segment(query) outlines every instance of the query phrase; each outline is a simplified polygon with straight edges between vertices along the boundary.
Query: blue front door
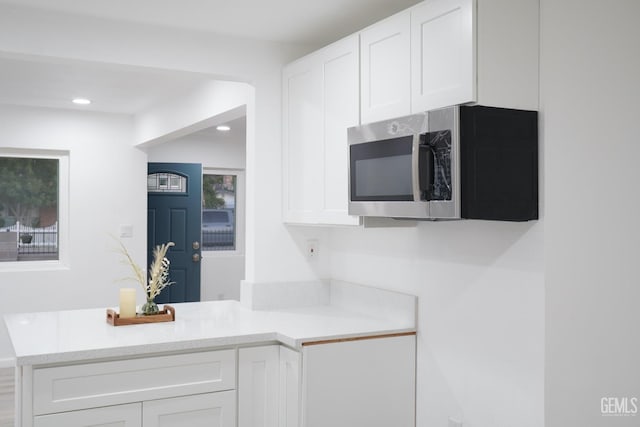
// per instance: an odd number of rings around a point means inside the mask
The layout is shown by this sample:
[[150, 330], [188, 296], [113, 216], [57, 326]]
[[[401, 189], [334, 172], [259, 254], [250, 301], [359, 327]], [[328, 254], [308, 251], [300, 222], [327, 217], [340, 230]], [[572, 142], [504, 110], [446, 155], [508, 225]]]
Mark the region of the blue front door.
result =
[[148, 233], [147, 238], [148, 260], [147, 266], [151, 264], [153, 248], [157, 245], [172, 241], [176, 245], [171, 247], [167, 256], [170, 262], [170, 280], [175, 283], [164, 289], [156, 299], [156, 303], [168, 303], [200, 301], [200, 273], [202, 169], [201, 164], [172, 163], [148, 163]]

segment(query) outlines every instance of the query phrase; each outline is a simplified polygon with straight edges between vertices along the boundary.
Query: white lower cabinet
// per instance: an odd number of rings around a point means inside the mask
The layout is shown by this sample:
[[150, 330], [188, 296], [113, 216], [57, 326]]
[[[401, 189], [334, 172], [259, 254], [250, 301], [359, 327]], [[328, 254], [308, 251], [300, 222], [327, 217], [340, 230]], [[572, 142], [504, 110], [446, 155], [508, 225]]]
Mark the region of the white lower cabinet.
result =
[[278, 427], [278, 402], [280, 346], [276, 345], [255, 347], [239, 349], [238, 356], [238, 427]]
[[312, 345], [305, 346], [302, 355], [302, 427], [351, 427], [356, 426], [379, 427], [415, 427], [415, 383], [416, 343], [415, 335], [411, 335]]
[[34, 419], [34, 427], [142, 427], [142, 403], [129, 404], [89, 409], [53, 414], [37, 416]]
[[235, 391], [225, 391], [227, 392], [212, 393], [151, 401], [143, 403], [142, 412], [142, 427], [234, 427], [236, 423]]
[[232, 349], [183, 354], [97, 362], [78, 363], [73, 365], [39, 368], [33, 369], [33, 415], [39, 415], [151, 400], [235, 389], [236, 369], [236, 351]]
[[236, 426], [235, 391], [225, 391], [227, 392], [211, 393], [127, 404], [37, 416], [34, 419], [34, 427], [181, 427], [185, 426], [194, 427], [232, 427]]
[[301, 377], [300, 373], [301, 365], [301, 354], [298, 352], [283, 346], [280, 349], [279, 395], [280, 395], [279, 409], [280, 419], [280, 427], [296, 427], [300, 426], [301, 392]]
[[20, 403], [21, 411], [18, 426], [23, 427], [193, 427], [236, 427], [236, 378], [237, 374], [236, 349], [224, 349], [189, 353], [102, 361], [83, 361], [73, 364], [27, 368], [23, 371], [21, 388], [32, 392], [26, 393]]
[[336, 427], [415, 427], [415, 335], [387, 337], [372, 337], [347, 341], [304, 343], [301, 352], [281, 345], [271, 345], [122, 360], [93, 362], [87, 361], [72, 365], [25, 368], [21, 386], [24, 390], [34, 389], [31, 398], [27, 392], [22, 394], [20, 420], [17, 425], [21, 427]]

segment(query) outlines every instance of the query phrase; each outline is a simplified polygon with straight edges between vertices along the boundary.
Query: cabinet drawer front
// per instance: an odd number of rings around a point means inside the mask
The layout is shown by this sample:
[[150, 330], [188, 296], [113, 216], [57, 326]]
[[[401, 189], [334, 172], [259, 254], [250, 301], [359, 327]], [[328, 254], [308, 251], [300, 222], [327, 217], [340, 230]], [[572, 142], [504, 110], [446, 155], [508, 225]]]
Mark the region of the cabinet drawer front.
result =
[[152, 401], [143, 403], [142, 427], [234, 427], [236, 423], [236, 399], [234, 390], [225, 392], [205, 394], [167, 399]]
[[118, 405], [109, 407], [90, 409], [78, 411], [38, 416], [34, 418], [34, 427], [137, 427], [141, 427], [141, 418], [142, 406], [139, 402], [134, 404]]
[[33, 369], [33, 414], [37, 415], [65, 411], [183, 395], [235, 389], [235, 350], [218, 351], [114, 361], [91, 363], [49, 368]]

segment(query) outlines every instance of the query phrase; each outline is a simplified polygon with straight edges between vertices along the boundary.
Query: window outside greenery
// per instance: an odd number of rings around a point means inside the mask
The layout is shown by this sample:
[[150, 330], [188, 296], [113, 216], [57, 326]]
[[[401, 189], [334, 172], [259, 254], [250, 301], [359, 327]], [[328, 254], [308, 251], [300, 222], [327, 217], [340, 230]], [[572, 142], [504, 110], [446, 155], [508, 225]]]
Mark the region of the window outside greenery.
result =
[[58, 241], [59, 159], [12, 157], [0, 157], [0, 261], [57, 260], [59, 256]]

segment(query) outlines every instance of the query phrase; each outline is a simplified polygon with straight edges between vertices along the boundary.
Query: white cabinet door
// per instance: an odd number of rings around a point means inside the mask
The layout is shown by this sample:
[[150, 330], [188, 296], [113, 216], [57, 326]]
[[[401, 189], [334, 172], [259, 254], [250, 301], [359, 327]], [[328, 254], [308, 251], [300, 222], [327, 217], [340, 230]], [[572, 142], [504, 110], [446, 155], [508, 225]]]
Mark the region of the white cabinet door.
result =
[[284, 222], [299, 223], [316, 223], [321, 204], [321, 195], [323, 191], [323, 166], [322, 162], [323, 154], [322, 121], [322, 78], [317, 56], [303, 58], [288, 66], [283, 71], [283, 204]]
[[361, 78], [360, 82], [361, 100], [361, 123], [368, 123], [410, 114], [411, 110], [410, 59], [410, 11], [406, 10], [374, 25], [364, 30], [360, 34]]
[[278, 427], [278, 400], [279, 378], [279, 355], [280, 347], [275, 345], [239, 349], [238, 378], [238, 427]]
[[34, 417], [34, 427], [141, 427], [142, 412], [140, 403], [129, 404], [90, 409], [39, 416]]
[[318, 195], [322, 200], [319, 224], [358, 225], [360, 220], [358, 216], [348, 216], [348, 151], [347, 128], [359, 125], [359, 77], [358, 36], [354, 35], [331, 45], [321, 51], [322, 87], [323, 109], [319, 119], [323, 126], [323, 153], [322, 162], [324, 167], [323, 174], [324, 191]]
[[84, 363], [73, 365], [38, 368], [33, 370], [33, 411], [35, 415], [113, 405], [185, 395], [235, 389], [236, 373], [236, 359], [235, 350], [218, 350], [174, 355], [138, 358], [100, 362]]
[[227, 391], [225, 392], [209, 393], [183, 397], [143, 402], [143, 427], [235, 427], [236, 422], [235, 391]]
[[415, 427], [415, 345], [416, 339], [414, 335], [389, 338], [381, 338], [305, 346], [303, 352], [303, 427], [351, 427], [356, 426], [379, 427]]
[[283, 71], [283, 217], [286, 223], [341, 225], [359, 224], [359, 218], [347, 214], [348, 198], [347, 127], [359, 124], [359, 78], [358, 35], [353, 35], [286, 66]]
[[429, 0], [411, 9], [412, 113], [451, 105], [476, 101], [476, 51], [475, 0]]
[[300, 427], [300, 398], [301, 384], [300, 373], [301, 357], [300, 353], [282, 346], [280, 348], [280, 369], [279, 374], [280, 378], [279, 397], [280, 395], [279, 410], [280, 427]]

